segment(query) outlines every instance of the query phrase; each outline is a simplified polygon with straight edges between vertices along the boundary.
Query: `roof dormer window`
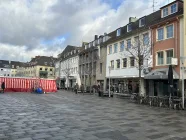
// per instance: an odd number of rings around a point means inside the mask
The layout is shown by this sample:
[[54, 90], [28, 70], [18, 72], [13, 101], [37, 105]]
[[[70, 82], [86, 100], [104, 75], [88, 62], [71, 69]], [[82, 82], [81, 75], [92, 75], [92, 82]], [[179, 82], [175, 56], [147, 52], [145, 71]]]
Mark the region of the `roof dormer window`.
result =
[[95, 41], [94, 40], [92, 44], [93, 44], [94, 47], [95, 45]]
[[176, 11], [177, 13], [177, 4], [175, 2], [172, 6], [171, 4], [171, 14], [175, 13]]
[[140, 19], [139, 22], [139, 27], [143, 27], [145, 24], [145, 17], [144, 17]]
[[168, 7], [167, 7], [163, 9], [163, 17], [169, 16], [168, 15]]
[[121, 34], [121, 28], [119, 28], [118, 30], [117, 28], [116, 36], [120, 36]]
[[128, 24], [127, 27], [127, 32], [129, 32], [133, 29], [132, 28], [131, 24]]

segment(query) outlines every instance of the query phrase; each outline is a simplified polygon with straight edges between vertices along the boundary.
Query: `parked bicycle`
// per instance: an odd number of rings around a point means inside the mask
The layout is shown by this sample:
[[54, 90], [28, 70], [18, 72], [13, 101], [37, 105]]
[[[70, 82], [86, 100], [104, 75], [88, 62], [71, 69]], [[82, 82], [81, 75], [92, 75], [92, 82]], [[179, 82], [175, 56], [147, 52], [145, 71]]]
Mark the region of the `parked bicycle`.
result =
[[138, 94], [136, 93], [132, 93], [130, 97], [130, 101], [135, 102], [137, 101], [137, 98]]

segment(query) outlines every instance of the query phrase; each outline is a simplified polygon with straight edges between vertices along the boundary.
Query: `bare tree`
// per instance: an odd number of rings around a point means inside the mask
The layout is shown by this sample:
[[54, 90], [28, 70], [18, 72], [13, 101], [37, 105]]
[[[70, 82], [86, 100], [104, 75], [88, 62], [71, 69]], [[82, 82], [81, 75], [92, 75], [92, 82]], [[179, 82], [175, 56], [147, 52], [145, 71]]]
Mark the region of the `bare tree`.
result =
[[69, 82], [68, 84], [69, 80], [69, 76], [71, 75], [71, 65], [69, 61], [70, 60], [65, 60], [67, 61], [64, 61], [63, 65], [61, 67], [62, 70], [67, 80], [66, 79], [67, 83], [67, 89], [68, 91]]
[[141, 73], [144, 68], [148, 67], [147, 64], [151, 54], [151, 48], [152, 46], [150, 37], [149, 33], [141, 34], [138, 33], [138, 36], [134, 37], [134, 41], [128, 40], [127, 41], [127, 48], [125, 52], [121, 54], [124, 55], [126, 57], [130, 57], [130, 60], [133, 61], [133, 62], [135, 66], [138, 70], [139, 74], [139, 96], [141, 93]]

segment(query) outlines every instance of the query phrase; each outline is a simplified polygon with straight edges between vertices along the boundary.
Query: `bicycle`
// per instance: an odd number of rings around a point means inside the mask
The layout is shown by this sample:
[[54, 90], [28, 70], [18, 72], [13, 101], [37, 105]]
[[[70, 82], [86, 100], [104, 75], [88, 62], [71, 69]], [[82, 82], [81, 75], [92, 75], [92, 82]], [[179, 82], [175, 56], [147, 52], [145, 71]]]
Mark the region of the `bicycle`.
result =
[[132, 93], [130, 97], [130, 101], [135, 102], [133, 101], [137, 101], [137, 93]]

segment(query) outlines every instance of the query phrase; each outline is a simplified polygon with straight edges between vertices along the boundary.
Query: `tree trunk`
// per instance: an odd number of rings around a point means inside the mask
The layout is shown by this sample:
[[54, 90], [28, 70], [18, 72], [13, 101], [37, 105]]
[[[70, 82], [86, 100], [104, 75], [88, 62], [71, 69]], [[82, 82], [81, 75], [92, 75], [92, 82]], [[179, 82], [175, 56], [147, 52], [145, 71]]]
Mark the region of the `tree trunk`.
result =
[[141, 66], [139, 66], [139, 97], [141, 94]]
[[91, 77], [90, 75], [89, 78], [90, 88], [89, 89], [90, 91], [89, 91], [91, 95]]
[[68, 89], [68, 75], [67, 77], [67, 91]]

